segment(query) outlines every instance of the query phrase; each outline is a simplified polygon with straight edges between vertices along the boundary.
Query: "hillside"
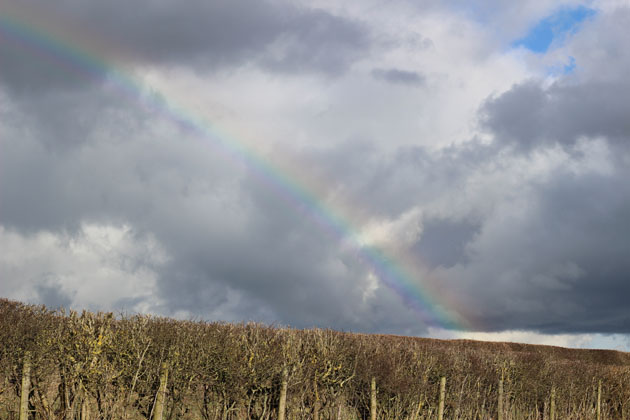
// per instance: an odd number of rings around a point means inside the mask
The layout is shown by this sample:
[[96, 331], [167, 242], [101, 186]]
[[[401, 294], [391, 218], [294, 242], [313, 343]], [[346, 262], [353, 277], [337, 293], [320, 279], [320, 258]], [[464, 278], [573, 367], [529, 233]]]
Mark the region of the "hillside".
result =
[[102, 313], [64, 313], [1, 299], [0, 304], [0, 419], [26, 418], [43, 419], [249, 419], [312, 419], [368, 419], [372, 411], [380, 419], [435, 419], [440, 414], [440, 380], [445, 377], [443, 417], [447, 419], [577, 419], [596, 418], [598, 402], [603, 419], [625, 419], [630, 417], [630, 354], [605, 350], [580, 350], [546, 346], [345, 333], [322, 329], [303, 330], [276, 328], [262, 325], [195, 322], [145, 316], [116, 317]]

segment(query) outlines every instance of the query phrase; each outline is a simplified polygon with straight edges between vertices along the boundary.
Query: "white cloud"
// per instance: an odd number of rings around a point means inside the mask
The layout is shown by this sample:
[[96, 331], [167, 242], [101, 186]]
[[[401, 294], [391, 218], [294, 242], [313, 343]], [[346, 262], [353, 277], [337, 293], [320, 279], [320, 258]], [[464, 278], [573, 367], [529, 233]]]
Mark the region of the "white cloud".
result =
[[85, 223], [76, 234], [58, 234], [44, 231], [26, 236], [0, 227], [0, 243], [3, 251], [0, 257], [0, 275], [4, 280], [0, 285], [0, 295], [28, 302], [38, 302], [44, 300], [46, 296], [36, 295], [37, 291], [52, 291], [73, 307], [101, 310], [123, 309], [142, 312], [154, 312], [160, 303], [155, 299], [157, 271], [169, 258], [152, 236], [137, 237], [130, 226], [107, 226]]
[[630, 351], [630, 335], [626, 334], [547, 334], [530, 331], [521, 331], [515, 330], [496, 332], [471, 332], [444, 330], [437, 328], [429, 328], [428, 336], [433, 338], [446, 339], [466, 339], [482, 341], [499, 342], [510, 342], [531, 344], [556, 346], [572, 348], [611, 349], [622, 351]]
[[587, 348], [594, 338], [593, 334], [544, 334], [528, 331], [512, 331], [490, 332], [449, 332], [437, 330], [433, 330], [430, 334], [434, 337], [439, 338], [448, 338], [467, 339], [483, 341], [504, 342], [516, 342], [532, 344], [550, 345], [557, 346], [566, 347]]
[[[359, 137], [368, 138], [388, 149], [401, 145], [421, 145], [435, 148], [469, 140], [476, 132], [476, 113], [481, 102], [491, 93], [504, 91], [513, 84], [533, 75], [518, 55], [495, 47], [488, 27], [446, 10], [423, 11], [407, 6], [374, 8], [351, 5], [339, 11], [338, 6], [326, 3], [328, 10], [360, 21], [371, 31], [373, 43], [345, 74], [331, 78], [306, 73], [280, 77], [252, 65], [208, 75], [169, 68], [154, 67], [144, 72], [144, 78], [167, 98], [175, 98], [185, 108], [202, 115], [221, 128], [229, 136], [276, 159], [286, 146], [296, 149], [306, 146], [331, 146], [342, 140]], [[391, 85], [372, 77], [375, 68], [386, 68], [419, 73], [425, 80], [424, 86], [411, 89], [403, 85]]]
[[388, 219], [377, 219], [368, 223], [362, 229], [359, 235], [359, 242], [368, 246], [373, 246], [389, 248], [393, 247], [398, 248], [405, 248], [418, 241], [422, 231], [422, 214], [419, 208], [412, 208], [397, 218], [392, 220]]
[[[479, 105], [524, 81], [548, 87], [551, 83], [578, 84], [586, 80], [625, 79], [630, 55], [623, 52], [627, 19], [610, 0], [601, 2], [603, 13], [562, 46], [541, 57], [509, 48], [512, 41], [561, 4], [577, 3], [542, 0], [519, 3], [490, 0], [470, 4], [459, 1], [394, 2], [316, 0], [303, 7], [319, 7], [365, 27], [369, 43], [338, 72], [276, 71], [254, 59], [206, 68], [183, 62], [173, 66], [149, 60], [132, 72], [180, 109], [167, 115], [137, 111], [132, 100], [120, 107], [117, 90], [106, 112], [101, 112], [100, 89], [54, 91], [30, 99], [39, 106], [21, 107], [10, 94], [0, 100], [12, 113], [2, 114], [2, 226], [1, 234], [0, 295], [28, 301], [68, 302], [77, 307], [108, 309], [127, 304], [133, 310], [159, 312], [161, 301], [176, 317], [201, 316], [234, 320], [250, 318], [387, 332], [423, 330], [396, 294], [377, 279], [372, 268], [354, 254], [357, 245], [343, 246], [346, 221], [357, 229], [360, 244], [379, 246], [398, 264], [424, 282], [425, 275], [414, 249], [430, 220], [470, 226], [470, 235], [453, 235], [440, 252], [454, 255], [453, 266], [437, 268], [440, 288], [472, 314], [492, 321], [506, 332], [462, 335], [469, 338], [523, 341], [574, 346], [612, 344], [608, 335], [549, 335], [511, 330], [530, 318], [542, 317], [532, 328], [581, 328], [574, 320], [583, 294], [565, 302], [562, 295], [551, 305], [541, 299], [541, 292], [569, 292], [589, 279], [588, 267], [574, 253], [585, 250], [595, 254], [590, 241], [574, 234], [589, 225], [599, 230], [623, 188], [604, 196], [599, 210], [576, 198], [583, 180], [595, 184], [585, 195], [594, 195], [620, 174], [618, 161], [630, 161], [603, 134], [587, 132], [564, 148], [549, 138], [522, 154], [499, 144], [497, 132], [479, 126]], [[576, 57], [576, 73], [547, 75], [548, 67], [564, 64], [570, 55]], [[196, 115], [206, 118], [210, 137], [181, 123]], [[309, 219], [327, 217], [327, 212], [345, 217], [341, 228]], [[537, 110], [535, 101], [531, 108], [517, 108], [509, 127]], [[606, 224], [600, 242], [605, 245], [618, 231]], [[67, 223], [80, 226], [77, 234], [59, 233]], [[560, 202], [549, 199], [547, 213], [540, 209], [545, 191]], [[576, 126], [573, 116], [560, 114], [562, 124]], [[602, 313], [600, 322], [623, 318], [622, 307], [614, 318]], [[562, 314], [561, 323], [548, 327], [548, 318]], [[146, 48], [162, 51], [169, 45], [153, 45], [148, 38]], [[396, 76], [407, 75], [414, 83], [396, 83]], [[299, 36], [288, 45], [292, 51], [301, 48]], [[285, 179], [300, 192], [283, 190]], [[314, 41], [326, 52], [326, 37]], [[506, 314], [517, 309], [515, 317], [504, 322]], [[435, 335], [458, 336], [443, 330]], [[547, 188], [557, 180], [557, 190]]]

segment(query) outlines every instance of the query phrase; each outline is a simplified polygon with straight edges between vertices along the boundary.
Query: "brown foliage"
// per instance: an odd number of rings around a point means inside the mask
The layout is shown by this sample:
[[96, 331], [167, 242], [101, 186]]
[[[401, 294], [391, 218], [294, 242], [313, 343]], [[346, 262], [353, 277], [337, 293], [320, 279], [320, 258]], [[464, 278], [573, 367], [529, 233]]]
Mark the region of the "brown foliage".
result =
[[36, 419], [77, 419], [88, 415], [92, 419], [145, 419], [151, 416], [164, 366], [168, 369], [164, 419], [276, 419], [283, 373], [287, 371], [286, 419], [370, 418], [370, 381], [376, 379], [377, 419], [407, 419], [436, 418], [439, 384], [441, 376], [447, 377], [444, 416], [448, 419], [479, 419], [496, 418], [498, 408], [498, 382], [503, 379], [503, 420], [548, 418], [551, 387], [556, 387], [555, 410], [560, 419], [594, 418], [598, 381], [602, 381], [602, 416], [605, 420], [630, 418], [630, 354], [614, 351], [569, 349], [511, 343], [488, 343], [465, 340], [437, 340], [406, 337], [344, 333], [322, 329], [299, 330], [252, 324], [232, 324], [182, 321], [146, 316], [115, 316], [105, 313], [52, 312], [41, 306], [31, 306], [0, 299], [0, 419], [17, 416], [23, 361], [28, 351], [32, 360], [30, 405]]

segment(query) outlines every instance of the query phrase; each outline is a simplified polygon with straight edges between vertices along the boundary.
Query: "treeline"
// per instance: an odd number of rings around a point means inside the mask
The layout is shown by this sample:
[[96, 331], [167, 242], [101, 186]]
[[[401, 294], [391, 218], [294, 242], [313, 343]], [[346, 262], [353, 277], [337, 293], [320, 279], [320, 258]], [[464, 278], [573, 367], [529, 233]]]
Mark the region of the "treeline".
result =
[[341, 333], [329, 330], [298, 330], [257, 325], [182, 321], [138, 315], [118, 317], [105, 313], [55, 311], [0, 299], [0, 419], [84, 419], [155, 419], [318, 419], [437, 419], [440, 415], [447, 419], [625, 419], [630, 419], [630, 354], [613, 351], [575, 350], [544, 346]]

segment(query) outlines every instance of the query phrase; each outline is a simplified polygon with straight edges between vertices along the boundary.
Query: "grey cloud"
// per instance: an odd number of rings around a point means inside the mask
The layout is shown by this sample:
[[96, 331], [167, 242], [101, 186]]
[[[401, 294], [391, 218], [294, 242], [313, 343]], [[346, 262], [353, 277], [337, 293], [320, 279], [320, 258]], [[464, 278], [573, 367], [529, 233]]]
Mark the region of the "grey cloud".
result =
[[[24, 27], [14, 31], [8, 24], [0, 24], [0, 31], [7, 34], [0, 42], [0, 60], [4, 64], [0, 80], [15, 92], [38, 92], [43, 89], [81, 87], [88, 82], [98, 81], [106, 75], [98, 74], [98, 69], [86, 70], [84, 63], [77, 65], [61, 45], [45, 46], [30, 34], [30, 15], [46, 15], [45, 23], [54, 28], [67, 27], [88, 39], [97, 40], [101, 46], [87, 54], [102, 55], [117, 61], [123, 60], [162, 65], [188, 66], [200, 70], [232, 68], [251, 63], [259, 63], [269, 70], [287, 72], [313, 72], [331, 75], [341, 73], [370, 45], [367, 29], [361, 24], [318, 10], [307, 9], [277, 2], [252, 0], [233, 2], [195, 0], [184, 4], [171, 0], [164, 2], [141, 0], [131, 10], [126, 2], [86, 2], [71, 0], [56, 2], [54, 7], [40, 0], [32, 0], [25, 3], [13, 2], [4, 6], [8, 11], [17, 10], [14, 14], [22, 17]], [[46, 29], [35, 26], [35, 30], [46, 33]]]
[[[126, 109], [131, 106], [121, 98], [119, 112], [104, 112], [87, 133], [84, 142], [74, 146], [53, 148], [34, 121], [26, 131], [19, 118], [3, 119], [5, 138], [0, 164], [0, 224], [26, 235], [43, 230], [63, 233], [77, 229], [81, 222], [132, 226], [137, 235], [151, 234], [170, 257], [162, 265], [148, 267], [158, 273], [156, 293], [163, 303], [160, 310], [167, 315], [187, 311], [198, 316], [235, 320], [252, 319], [302, 326], [324, 325], [344, 329], [375, 331], [388, 328], [392, 331], [421, 333], [425, 329], [411, 309], [401, 306], [392, 291], [381, 287], [367, 302], [363, 299], [368, 268], [353, 253], [341, 250], [341, 237], [332, 235], [309, 216], [302, 203], [287, 201], [260, 179], [260, 173], [246, 171], [241, 162], [230, 161], [208, 138], [200, 139], [196, 133], [181, 129], [157, 115]], [[147, 262], [135, 260], [118, 262], [121, 269], [131, 273]], [[139, 306], [138, 299], [117, 301], [121, 309]], [[42, 288], [40, 299], [55, 300], [51, 290]], [[52, 129], [62, 133], [69, 128], [51, 125]], [[75, 122], [69, 118], [66, 123], [71, 127]]]
[[[497, 198], [491, 213], [485, 213], [480, 231], [467, 246], [468, 261], [443, 270], [451, 285], [469, 296], [470, 319], [477, 319], [481, 329], [496, 330], [513, 329], [536, 330], [548, 333], [630, 332], [630, 313], [622, 297], [630, 294], [629, 236], [630, 232], [630, 194], [627, 161], [630, 133], [629, 106], [630, 84], [625, 76], [628, 62], [624, 48], [629, 14], [627, 9], [620, 9], [617, 13], [601, 14], [570, 41], [568, 49], [575, 55], [578, 67], [575, 74], [568, 74], [547, 87], [541, 81], [531, 80], [514, 86], [506, 92], [488, 99], [480, 110], [481, 124], [493, 138], [498, 154], [519, 156], [525, 162], [534, 162], [558, 145], [566, 155], [567, 162], [559, 165], [552, 173], [519, 186], [520, 193]], [[605, 150], [599, 158], [591, 156], [593, 148]], [[600, 159], [594, 169], [586, 164], [589, 159]], [[612, 51], [621, 51], [618, 58]]]
[[[0, 103], [2, 138], [0, 161], [0, 224], [25, 236], [39, 231], [68, 232], [83, 222], [132, 226], [135, 233], [154, 237], [169, 257], [151, 270], [158, 273], [156, 291], [165, 314], [189, 313], [214, 319], [244, 320], [253, 319], [302, 326], [323, 326], [354, 330], [419, 334], [426, 332], [414, 311], [401, 304], [398, 296], [383, 285], [372, 290], [366, 282], [370, 268], [344, 247], [338, 236], [309, 216], [308, 207], [270, 189], [267, 181], [241, 161], [234, 161], [211, 140], [119, 95], [99, 83], [79, 89], [72, 79], [47, 80], [46, 72], [21, 76], [18, 69], [3, 66], [2, 81], [12, 86], [42, 83], [49, 89], [27, 98], [5, 92]], [[614, 156], [627, 152], [628, 85], [619, 77], [566, 79], [546, 88], [534, 82], [517, 85], [502, 95], [489, 99], [482, 110], [484, 127], [496, 140], [490, 145], [474, 140], [437, 151], [415, 146], [390, 150], [385, 139], [342, 139], [328, 148], [306, 147], [292, 153], [303, 167], [358, 210], [356, 224], [376, 217], [393, 220], [413, 208], [421, 211], [424, 231], [409, 251], [424, 259], [440, 280], [440, 287], [458, 297], [461, 314], [474, 320], [479, 330], [532, 329], [547, 332], [628, 332], [630, 318], [625, 297], [629, 295], [630, 175], [622, 157], [612, 157], [604, 171], [590, 168], [587, 154], [569, 153], [551, 174], [522, 170], [542, 163], [527, 152], [558, 144], [573, 152], [580, 137], [602, 137]], [[192, 3], [187, 9], [173, 3], [145, 4], [143, 11], [119, 17], [114, 10], [122, 4], [66, 2], [58, 10], [74, 10], [78, 19], [115, 43], [127, 39], [130, 50], [142, 54], [136, 59], [163, 65], [236, 66], [250, 61], [276, 72], [317, 71], [334, 74], [350, 66], [367, 42], [363, 26], [316, 10], [280, 10], [278, 4], [251, 3], [251, 10], [241, 5]], [[50, 304], [66, 302], [60, 278], [33, 289], [39, 300]], [[167, 30], [169, 41], [149, 38], [155, 26], [166, 20], [173, 23]], [[121, 269], [132, 272], [148, 262], [141, 258], [120, 262]], [[120, 307], [137, 306], [138, 300], [120, 298]], [[249, 21], [253, 27], [250, 36], [239, 32]]]
[[378, 148], [354, 141], [324, 152], [308, 166], [329, 174], [333, 172], [351, 202], [365, 209], [366, 213], [395, 217], [415, 205], [424, 210], [423, 229], [420, 240], [409, 249], [441, 279], [441, 287], [461, 301], [461, 315], [473, 321], [473, 328], [488, 331], [523, 329], [551, 333], [628, 332], [630, 316], [625, 299], [630, 293], [630, 254], [630, 191], [627, 181], [630, 174], [622, 161], [612, 160], [604, 173], [587, 169], [590, 156], [582, 154], [566, 154], [567, 161], [547, 176], [501, 185], [502, 179], [514, 177], [513, 167], [532, 163], [528, 155], [514, 154], [490, 145], [473, 142], [432, 153], [422, 148], [405, 148], [389, 154], [380, 152]]
[[515, 86], [505, 93], [487, 101], [483, 108], [483, 124], [495, 137], [498, 142], [513, 145], [520, 150], [529, 151], [539, 146], [558, 144], [571, 148], [582, 137], [604, 137], [614, 144], [625, 147], [630, 136], [630, 104], [627, 100], [630, 94], [630, 84], [626, 82], [589, 82], [578, 84], [555, 84], [546, 89], [534, 81]]
[[137, 107], [132, 107], [125, 103], [126, 99], [125, 94], [120, 90], [97, 84], [88, 84], [79, 89], [65, 89], [43, 90], [34, 95], [8, 95], [5, 105], [0, 111], [7, 122], [30, 128], [25, 135], [35, 137], [44, 147], [46, 153], [55, 154], [67, 149], [80, 147], [89, 142], [91, 138], [98, 134], [99, 126], [99, 121], [107, 121], [110, 115], [125, 112], [130, 122], [139, 121], [153, 113], [152, 109], [139, 103]]
[[[214, 319], [253, 319], [302, 326], [324, 325], [344, 329], [422, 334], [425, 330], [414, 311], [400, 304], [399, 297], [383, 285], [365, 299], [368, 267], [341, 247], [339, 240], [308, 216], [308, 209], [276, 193], [256, 172], [228, 159], [210, 140], [177, 126], [154, 113], [137, 110], [123, 98], [103, 101], [105, 110], [86, 133], [84, 141], [69, 147], [55, 147], [54, 142], [76, 122], [69, 118], [66, 126], [33, 119], [24, 129], [21, 105], [7, 106], [3, 115], [3, 153], [0, 157], [0, 224], [26, 234], [42, 230], [65, 231], [82, 221], [131, 225], [138, 234], [152, 234], [170, 257], [161, 267], [150, 267], [159, 274], [156, 292], [163, 302], [162, 313], [173, 314], [183, 311]], [[627, 332], [627, 306], [622, 298], [627, 291], [630, 194], [626, 180], [630, 175], [620, 162], [614, 163], [609, 175], [584, 174], [577, 176], [568, 168], [560, 169], [547, 181], [520, 182], [522, 201], [516, 201], [507, 187], [495, 187], [495, 180], [511, 176], [511, 160], [529, 158], [474, 141], [435, 152], [413, 146], [386, 153], [377, 144], [357, 139], [324, 149], [303, 149], [298, 157], [315, 176], [327, 176], [367, 218], [375, 214], [394, 219], [415, 206], [423, 209], [424, 232], [412, 250], [434, 270], [444, 274], [443, 288], [454, 291], [465, 303], [460, 310], [486, 330], [533, 329], [548, 332]], [[63, 303], [63, 296], [45, 287], [37, 292], [40, 299]], [[485, 195], [475, 185], [482, 182], [496, 190]], [[589, 156], [571, 156], [577, 166]], [[134, 260], [127, 269], [134, 270], [144, 262]], [[76, 103], [91, 103], [77, 92]], [[120, 299], [121, 307], [138, 304]]]
[[[339, 249], [340, 238], [324, 228], [308, 215], [308, 208], [294, 208], [305, 204], [288, 202], [275, 192], [262, 186], [256, 178], [243, 178], [243, 188], [253, 207], [248, 215], [247, 231], [241, 235], [232, 233], [219, 238], [211, 230], [203, 231], [202, 220], [188, 220], [189, 227], [202, 231], [197, 236], [178, 230], [161, 231], [158, 235], [164, 243], [169, 244], [174, 259], [159, 282], [162, 293], [169, 298], [169, 310], [192, 309], [199, 313], [214, 302], [213, 296], [221, 299], [218, 304], [230, 307], [230, 295], [239, 302], [240, 319], [251, 317], [256, 319], [302, 327], [321, 325], [333, 325], [339, 328], [357, 330], [375, 330], [397, 319], [385, 310], [375, 319], [373, 308], [392, 298], [390, 290], [381, 290], [374, 301], [367, 304], [363, 302], [362, 278], [366, 277], [368, 268], [352, 253], [345, 253]], [[402, 307], [395, 312], [406, 313], [405, 322], [396, 321], [397, 328], [411, 328], [416, 318], [412, 313], [410, 325], [410, 309]], [[423, 330], [423, 325], [414, 327], [417, 334]]]
[[0, 83], [15, 93], [28, 96], [51, 88], [60, 89], [73, 89], [80, 88], [96, 80], [92, 75], [85, 74], [79, 69], [60, 63], [53, 53], [38, 51], [36, 46], [31, 46], [28, 41], [21, 40], [20, 35], [15, 35], [0, 22], [0, 60], [2, 64], [2, 72], [0, 72]]
[[620, 4], [615, 8], [607, 11], [598, 13], [596, 19], [590, 20], [585, 24], [583, 29], [573, 36], [567, 48], [567, 53], [575, 58], [579, 75], [587, 79], [601, 82], [620, 81], [626, 80], [627, 75], [630, 70], [630, 51], [623, 46], [628, 42], [628, 33], [627, 29], [630, 24], [630, 7]]
[[498, 144], [514, 146], [518, 150], [527, 152], [537, 148], [558, 144], [570, 152], [582, 138], [604, 137], [614, 148], [627, 150], [628, 139], [630, 135], [630, 105], [626, 99], [630, 93], [630, 85], [626, 76], [630, 68], [630, 55], [623, 46], [627, 43], [627, 28], [630, 23], [630, 7], [619, 7], [612, 12], [600, 13], [571, 38], [566, 48], [568, 54], [574, 57], [577, 66], [573, 74], [566, 75], [546, 88], [542, 81], [532, 80], [518, 84], [502, 94], [489, 98], [480, 111], [482, 125], [492, 134]]
[[421, 86], [425, 84], [425, 76], [417, 72], [402, 70], [394, 68], [388, 69], [374, 69], [372, 72], [372, 76], [377, 79], [396, 84], [415, 86]]
[[[520, 193], [514, 196], [510, 184], [497, 188], [495, 179], [512, 176], [510, 161], [528, 158], [501, 154], [490, 146], [472, 143], [439, 153], [418, 149], [404, 149], [394, 154], [382, 155], [375, 148], [373, 157], [368, 146], [354, 156], [344, 152], [346, 146], [327, 151], [320, 163], [327, 173], [335, 173], [354, 203], [365, 206], [367, 214], [379, 214], [394, 218], [414, 205], [425, 210], [422, 236], [410, 249], [443, 279], [443, 287], [465, 303], [460, 313], [475, 321], [476, 328], [492, 331], [522, 329], [553, 333], [628, 332], [630, 314], [624, 297], [630, 293], [628, 254], [630, 233], [630, 190], [627, 185], [628, 170], [618, 163], [608, 175], [590, 171], [575, 175], [572, 165], [582, 165], [589, 157], [569, 155], [569, 160], [544, 181], [536, 177], [519, 183]], [[263, 238], [287, 231], [286, 239], [279, 238], [280, 243], [301, 238], [312, 238], [312, 243], [301, 243], [300, 264], [295, 265], [295, 272], [306, 266], [319, 266], [328, 258], [316, 248], [327, 242], [325, 238], [317, 239], [319, 232], [306, 230], [289, 211], [258, 191], [259, 215], [273, 215], [282, 221], [266, 234], [256, 236]], [[358, 301], [350, 292], [341, 292], [342, 300], [331, 299], [326, 293], [335, 288], [324, 281], [333, 275], [324, 271], [315, 283], [323, 289], [310, 295], [334, 305]], [[477, 181], [497, 190], [484, 196], [474, 188]], [[354, 324], [334, 310], [335, 316], [355, 328], [366, 328], [366, 324]], [[315, 246], [313, 257], [304, 259], [304, 250]], [[292, 260], [282, 262], [272, 256], [273, 264], [292, 265]], [[360, 269], [349, 277], [350, 284], [360, 277]], [[290, 285], [285, 285], [291, 296], [300, 294]], [[290, 276], [290, 270], [281, 272], [278, 278]], [[360, 144], [353, 142], [352, 150], [361, 150]], [[318, 315], [327, 305], [311, 312]], [[272, 255], [288, 255], [290, 250], [280, 252]], [[329, 165], [334, 161], [340, 162], [338, 168]], [[260, 255], [268, 255], [268, 251], [261, 248]], [[387, 305], [385, 311], [394, 311], [393, 306]], [[364, 201], [353, 201], [364, 194]]]
[[38, 297], [37, 301], [51, 308], [67, 308], [71, 304], [73, 299], [69, 294], [62, 290], [62, 286], [60, 285], [58, 280], [56, 280], [54, 274], [50, 274], [35, 286]]
[[480, 228], [476, 223], [464, 220], [463, 221], [453, 220], [430, 219], [423, 222], [423, 228], [420, 240], [412, 246], [413, 252], [433, 269], [439, 266], [448, 267], [468, 262], [468, 258], [466, 254], [466, 246], [473, 238]]
[[347, 141], [341, 141], [333, 148], [321, 149], [315, 148], [304, 150], [299, 158], [306, 162], [310, 170], [318, 177], [328, 180], [333, 174], [335, 185], [341, 185], [348, 201], [368, 215], [380, 214], [394, 217], [415, 206], [427, 206], [445, 196], [459, 195], [465, 188], [466, 178], [497, 158], [500, 151], [495, 145], [486, 145], [474, 140], [438, 151], [430, 151], [423, 147], [411, 146], [385, 151], [374, 141], [362, 139], [354, 139]]
[[[46, 228], [54, 230], [65, 229], [75, 230], [86, 213], [111, 221], [122, 222], [115, 217], [116, 200], [126, 196], [135, 196], [139, 201], [146, 197], [142, 192], [143, 181], [140, 161], [135, 162], [138, 166], [125, 173], [116, 173], [116, 167], [130, 162], [124, 157], [113, 158], [119, 146], [144, 144], [148, 149], [151, 145], [138, 138], [136, 142], [129, 141], [127, 135], [138, 130], [140, 124], [152, 115], [139, 107], [134, 107], [118, 95], [111, 96], [101, 89], [88, 89], [84, 91], [66, 92], [42, 99], [38, 104], [27, 101], [5, 101], [0, 112], [3, 118], [3, 130], [6, 135], [0, 160], [0, 191], [3, 201], [2, 223], [20, 230], [34, 232]], [[55, 107], [54, 97], [69, 104], [68, 108], [60, 106]], [[91, 146], [99, 142], [103, 147], [99, 150]]]
[[[558, 145], [570, 154], [572, 163], [578, 165], [589, 157], [582, 146], [596, 138], [603, 139], [610, 151], [605, 172], [576, 173], [568, 167], [555, 171], [547, 181], [527, 186], [529, 197], [521, 203], [528, 211], [506, 206], [503, 211], [486, 220], [480, 233], [469, 247], [472, 261], [450, 271], [457, 276], [468, 276], [463, 282], [476, 299], [476, 308], [493, 307], [491, 311], [475, 310], [485, 328], [500, 330], [507, 328], [533, 329], [548, 332], [629, 332], [630, 316], [622, 297], [630, 294], [630, 268], [628, 255], [630, 226], [630, 192], [626, 180], [629, 175], [625, 161], [630, 137], [630, 107], [626, 99], [630, 93], [630, 85], [626, 77], [628, 60], [624, 48], [629, 11], [622, 8], [614, 13], [602, 14], [572, 39], [569, 49], [575, 55], [578, 66], [577, 75], [567, 75], [547, 88], [535, 80], [514, 86], [506, 92], [487, 101], [481, 111], [483, 125], [494, 138], [497, 146], [509, 146], [518, 152], [530, 152]], [[481, 283], [486, 293], [474, 293]], [[520, 216], [509, 217], [510, 210]]]
[[528, 199], [530, 211], [512, 217], [509, 212], [514, 211], [514, 207], [506, 206], [502, 212], [487, 220], [481, 232], [469, 246], [471, 261], [449, 271], [454, 287], [463, 288], [462, 292], [467, 294], [473, 318], [485, 329], [494, 330], [513, 329], [536, 330], [548, 333], [630, 332], [630, 315], [625, 298], [630, 292], [630, 266], [628, 257], [630, 225], [630, 191], [625, 180], [627, 169], [612, 176], [589, 174], [578, 176], [559, 170], [553, 181], [541, 187]]
[[[577, 330], [613, 332], [617, 331], [630, 332], [630, 313], [622, 296], [630, 294], [630, 262], [628, 258], [630, 246], [630, 189], [625, 179], [630, 173], [625, 169], [621, 169], [613, 175], [565, 176], [547, 186], [541, 193], [541, 219], [548, 221], [544, 228], [550, 241], [541, 248], [541, 261], [545, 261], [544, 251], [554, 256], [556, 261], [563, 259], [574, 261], [585, 274], [570, 281], [570, 290], [560, 296], [555, 296], [556, 300], [570, 300], [576, 307], [573, 320], [570, 324]], [[553, 238], [562, 238], [562, 246], [554, 249], [551, 244]], [[566, 328], [559, 321], [555, 329]], [[598, 318], [600, 322], [593, 321], [593, 317]]]
[[300, 72], [322, 72], [329, 75], [335, 75], [343, 72], [357, 59], [366, 54], [370, 41], [366, 27], [357, 22], [345, 20], [323, 11], [312, 11], [292, 18], [288, 23], [286, 32], [282, 34], [260, 59], [262, 65], [274, 71], [291, 73]]

